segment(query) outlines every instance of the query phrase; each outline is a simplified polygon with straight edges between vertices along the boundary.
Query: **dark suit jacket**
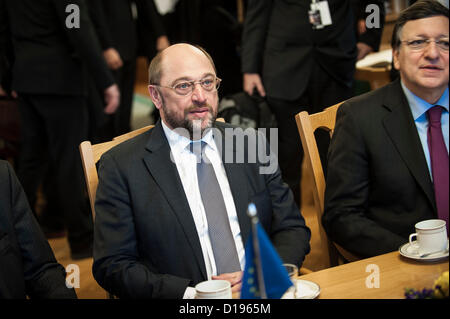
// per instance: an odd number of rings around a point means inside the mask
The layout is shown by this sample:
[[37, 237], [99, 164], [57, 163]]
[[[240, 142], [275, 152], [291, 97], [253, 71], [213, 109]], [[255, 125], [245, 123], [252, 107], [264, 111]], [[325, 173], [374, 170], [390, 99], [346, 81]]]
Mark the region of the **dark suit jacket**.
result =
[[[99, 163], [99, 184], [97, 188], [93, 275], [102, 287], [119, 297], [132, 298], [182, 298], [187, 287], [207, 279], [200, 243], [192, 215], [176, 166], [170, 159], [170, 148], [160, 122], [155, 128], [129, 141], [123, 143], [104, 154]], [[310, 231], [305, 225], [304, 220], [294, 202], [289, 188], [282, 182], [279, 170], [272, 174], [264, 175], [259, 174], [260, 164], [228, 164], [223, 161], [225, 169], [235, 203], [243, 241], [245, 245], [251, 226], [246, 213], [249, 202], [254, 201], [257, 206], [260, 220], [281, 257], [286, 262], [300, 265], [309, 250]], [[225, 127], [232, 127], [228, 124], [216, 123], [217, 127], [223, 132]]]
[[[357, 40], [354, 19], [350, 0], [328, 0], [329, 7], [333, 24], [320, 30], [313, 30], [309, 21], [308, 12], [310, 8], [311, 0], [249, 0], [245, 21], [242, 44], [242, 71], [246, 73], [261, 73], [267, 96], [287, 100], [295, 100], [302, 95], [307, 86], [314, 63], [318, 63], [329, 74], [339, 82], [350, 87], [353, 81], [357, 53], [356, 44]], [[382, 29], [382, 24], [380, 29], [369, 29], [359, 40], [371, 46], [374, 50], [378, 50]], [[383, 1], [361, 1], [365, 3], [374, 3], [379, 6], [381, 15], [380, 22], [384, 23], [384, 6]]]
[[355, 254], [365, 257], [377, 255], [396, 250], [403, 244], [407, 242], [409, 234], [414, 232], [415, 223], [428, 219], [437, 218], [433, 187], [422, 146], [410, 109], [399, 80], [387, 86], [352, 99], [343, 104], [338, 110], [335, 129], [329, 150], [323, 223], [327, 233], [333, 240]]
[[[20, 93], [37, 94], [87, 95], [87, 72], [91, 72], [97, 86], [102, 90], [115, 83], [106, 65], [83, 0], [0, 0], [6, 4], [0, 4], [0, 8], [7, 8], [7, 18], [0, 20], [0, 39], [7, 37], [5, 24], [9, 23], [13, 41], [15, 60], [13, 66], [13, 79], [12, 88]], [[73, 11], [66, 12], [66, 7], [71, 4], [77, 5], [80, 10], [80, 28], [66, 28], [66, 19]], [[3, 12], [0, 16], [5, 16]]]
[[[96, 29], [103, 50], [110, 48], [115, 48], [119, 53], [123, 61], [128, 61], [135, 60], [138, 52], [138, 46], [142, 45], [146, 47], [145, 42], [152, 42], [148, 38], [153, 39], [165, 34], [164, 28], [160, 17], [158, 14], [153, 0], [89, 0], [88, 5], [92, 15], [92, 19]], [[134, 20], [131, 9], [131, 2], [135, 3], [137, 11], [137, 19]], [[145, 35], [145, 38], [139, 39], [140, 34]], [[150, 52], [146, 52], [146, 56], [151, 57]]]
[[31, 298], [76, 298], [75, 290], [65, 287], [65, 269], [57, 262], [49, 245], [31, 211], [25, 194], [10, 165], [5, 161], [0, 161], [0, 299], [7, 298], [21, 299], [27, 296]]

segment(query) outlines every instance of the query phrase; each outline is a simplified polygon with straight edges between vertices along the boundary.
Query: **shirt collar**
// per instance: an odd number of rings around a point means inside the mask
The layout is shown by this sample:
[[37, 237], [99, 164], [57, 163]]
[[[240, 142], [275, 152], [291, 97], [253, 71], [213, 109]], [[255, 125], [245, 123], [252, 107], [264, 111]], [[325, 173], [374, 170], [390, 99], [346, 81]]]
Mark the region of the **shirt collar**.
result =
[[[163, 120], [161, 120], [162, 127], [167, 139], [170, 146], [172, 150], [176, 150], [180, 152], [185, 151], [187, 146], [193, 141], [188, 138], [179, 134], [175, 131], [171, 129], [165, 124]], [[213, 134], [213, 130], [209, 129], [204, 135], [200, 141], [204, 142], [210, 147], [215, 150], [217, 150], [216, 144], [214, 140]]]
[[425, 113], [429, 109], [435, 105], [439, 105], [445, 108], [448, 113], [449, 109], [449, 90], [448, 86], [440, 98], [435, 104], [431, 104], [420, 98], [413, 93], [406, 87], [402, 81], [401, 82], [402, 87], [408, 101], [413, 117], [415, 121]]

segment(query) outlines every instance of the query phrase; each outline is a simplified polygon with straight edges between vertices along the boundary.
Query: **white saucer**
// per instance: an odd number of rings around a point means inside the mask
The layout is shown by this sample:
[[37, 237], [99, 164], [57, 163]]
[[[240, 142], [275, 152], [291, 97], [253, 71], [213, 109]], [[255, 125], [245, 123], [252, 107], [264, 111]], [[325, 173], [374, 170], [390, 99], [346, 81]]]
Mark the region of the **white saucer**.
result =
[[315, 299], [320, 293], [320, 289], [319, 285], [313, 282], [305, 280], [301, 280], [297, 279], [296, 282], [297, 291], [296, 298], [294, 298], [294, 294], [292, 290], [288, 290], [282, 297], [282, 299]]
[[412, 245], [408, 242], [400, 247], [399, 249], [399, 253], [403, 256], [412, 259], [422, 261], [428, 261], [426, 262], [437, 261], [443, 259], [448, 258], [449, 254], [448, 247], [448, 241], [447, 244], [447, 250], [424, 257], [420, 257], [420, 255], [418, 251], [418, 247], [416, 245]]

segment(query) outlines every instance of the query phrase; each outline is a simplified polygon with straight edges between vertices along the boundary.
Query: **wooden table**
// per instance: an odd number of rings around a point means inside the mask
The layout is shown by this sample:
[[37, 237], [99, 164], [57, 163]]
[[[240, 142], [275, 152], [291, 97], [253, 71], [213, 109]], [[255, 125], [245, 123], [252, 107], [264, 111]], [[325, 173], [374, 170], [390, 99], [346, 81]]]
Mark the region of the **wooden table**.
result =
[[[322, 288], [318, 299], [404, 299], [404, 288], [411, 288], [418, 289], [428, 288], [432, 288], [435, 280], [445, 271], [449, 271], [449, 263], [448, 258], [440, 261], [432, 262], [420, 262], [403, 257], [397, 252], [390, 253], [354, 262], [300, 276], [299, 279], [308, 280], [316, 283]], [[377, 289], [377, 283], [380, 283]]]

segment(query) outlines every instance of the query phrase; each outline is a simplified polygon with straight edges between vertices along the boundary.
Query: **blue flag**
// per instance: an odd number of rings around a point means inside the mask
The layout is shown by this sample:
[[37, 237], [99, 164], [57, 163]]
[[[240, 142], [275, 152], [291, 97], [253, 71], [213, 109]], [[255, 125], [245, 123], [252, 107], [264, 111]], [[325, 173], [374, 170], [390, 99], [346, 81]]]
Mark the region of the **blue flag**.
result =
[[[293, 285], [285, 268], [282, 263], [281, 259], [272, 244], [259, 222], [256, 225], [262, 269], [266, 294], [268, 299], [280, 299], [287, 289]], [[258, 282], [258, 277], [255, 258], [256, 258], [253, 242], [253, 231], [252, 231], [247, 242], [245, 250], [245, 256], [246, 260], [244, 273], [242, 282], [241, 299], [260, 299], [261, 297]]]

